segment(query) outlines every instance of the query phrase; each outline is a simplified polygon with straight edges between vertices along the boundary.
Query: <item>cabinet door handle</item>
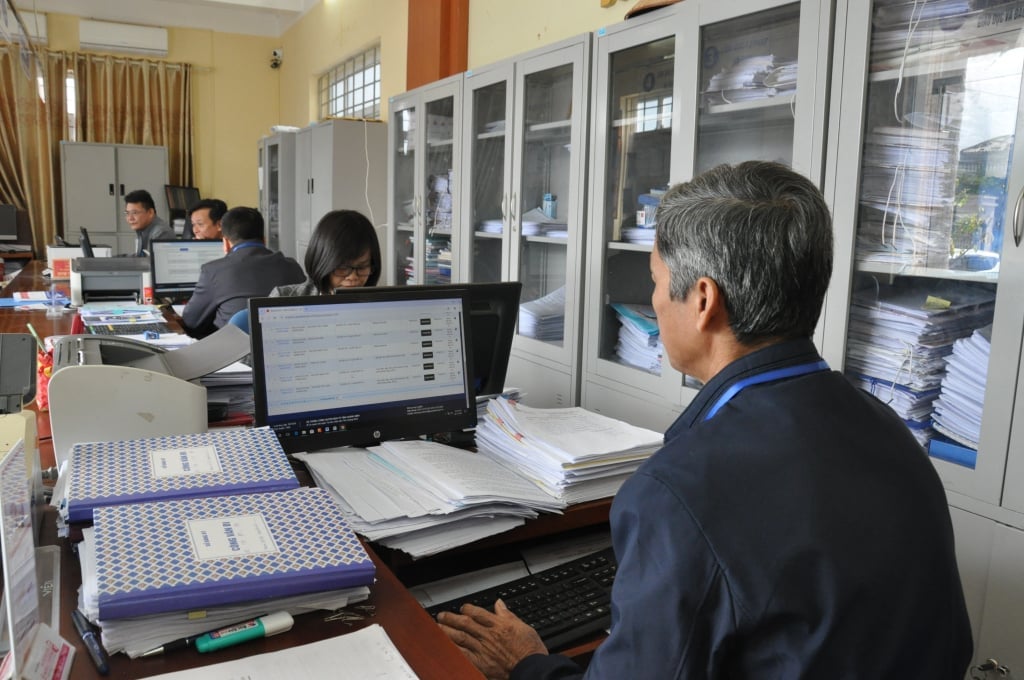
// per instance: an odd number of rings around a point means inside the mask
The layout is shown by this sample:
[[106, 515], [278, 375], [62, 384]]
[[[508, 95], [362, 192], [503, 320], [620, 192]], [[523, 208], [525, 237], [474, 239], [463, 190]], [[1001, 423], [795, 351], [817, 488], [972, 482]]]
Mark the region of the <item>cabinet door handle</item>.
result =
[[115, 193], [114, 188], [114, 184], [110, 183], [108, 186], [109, 195], [114, 197]]
[[125, 194], [124, 184], [120, 184], [119, 187], [121, 197], [122, 196], [126, 195]]
[[315, 178], [310, 178], [310, 194], [315, 193]]
[[1022, 189], [1018, 196], [1015, 206], [1013, 218], [1014, 240], [1016, 246], [1020, 247], [1022, 239], [1024, 235], [1024, 224], [1022, 224], [1022, 208], [1024, 208], [1024, 189]]
[[516, 219], [517, 209], [517, 196], [516, 192], [512, 192], [511, 196], [511, 200], [509, 206], [509, 214], [511, 219], [514, 220]]
[[501, 212], [503, 220], [508, 220], [508, 193], [503, 193], [501, 205]]

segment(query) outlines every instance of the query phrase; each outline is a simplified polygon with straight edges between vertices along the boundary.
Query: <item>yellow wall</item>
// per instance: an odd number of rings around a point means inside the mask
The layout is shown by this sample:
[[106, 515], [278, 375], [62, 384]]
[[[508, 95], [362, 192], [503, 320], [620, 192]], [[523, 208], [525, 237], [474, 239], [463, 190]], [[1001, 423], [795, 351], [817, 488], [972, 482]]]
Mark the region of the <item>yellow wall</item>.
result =
[[405, 91], [406, 73], [408, 0], [322, 0], [285, 33], [282, 40], [283, 56], [280, 107], [281, 123], [300, 127], [316, 120], [318, 111], [316, 85], [318, 75], [343, 60], [379, 42], [381, 46], [382, 78], [382, 116], [386, 117], [388, 98]]
[[468, 68], [473, 69], [549, 44], [623, 21], [626, 12], [635, 4], [635, 0], [619, 0], [607, 8], [601, 7], [603, 0], [470, 0], [468, 54]]

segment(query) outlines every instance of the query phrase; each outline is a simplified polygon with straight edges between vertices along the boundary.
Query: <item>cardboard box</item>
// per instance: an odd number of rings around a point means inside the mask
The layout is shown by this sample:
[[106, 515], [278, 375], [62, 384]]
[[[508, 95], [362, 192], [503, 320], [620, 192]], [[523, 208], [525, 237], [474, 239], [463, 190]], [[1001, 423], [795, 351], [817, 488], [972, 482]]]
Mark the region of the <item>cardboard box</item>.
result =
[[[70, 264], [72, 259], [83, 256], [82, 249], [77, 247], [61, 247], [47, 245], [47, 266], [51, 273], [51, 280], [70, 280]], [[94, 256], [99, 257], [109, 257], [113, 255], [111, 247], [93, 246]]]

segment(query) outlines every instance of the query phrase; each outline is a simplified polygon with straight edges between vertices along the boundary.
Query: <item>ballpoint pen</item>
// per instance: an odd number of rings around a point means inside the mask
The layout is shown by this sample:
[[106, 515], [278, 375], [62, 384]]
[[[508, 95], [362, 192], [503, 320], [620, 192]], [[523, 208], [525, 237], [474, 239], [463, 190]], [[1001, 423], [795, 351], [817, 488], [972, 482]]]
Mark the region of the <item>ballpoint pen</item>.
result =
[[180, 638], [144, 652], [140, 657], [149, 657], [171, 652], [187, 648], [193, 645], [195, 640], [204, 633], [194, 635]]
[[71, 614], [74, 625], [100, 675], [107, 675], [109, 671], [108, 659], [105, 651], [102, 647], [91, 625], [79, 610], [74, 609]]
[[153, 656], [194, 646], [201, 652], [212, 651], [252, 639], [270, 636], [291, 629], [293, 622], [292, 617], [286, 612], [278, 612], [271, 614], [266, 614], [235, 624], [215, 630], [181, 638], [144, 652], [141, 657]]

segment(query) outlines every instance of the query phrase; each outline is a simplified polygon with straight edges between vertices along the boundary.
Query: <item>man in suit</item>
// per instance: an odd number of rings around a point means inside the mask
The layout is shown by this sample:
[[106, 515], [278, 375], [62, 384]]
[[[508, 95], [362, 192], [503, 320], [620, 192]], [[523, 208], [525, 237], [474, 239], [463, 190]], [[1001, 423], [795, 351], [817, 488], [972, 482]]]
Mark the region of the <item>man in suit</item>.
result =
[[228, 209], [226, 203], [219, 199], [212, 198], [210, 199], [202, 199], [190, 207], [185, 230], [191, 230], [195, 240], [223, 240], [221, 221]]
[[175, 239], [174, 229], [156, 214], [154, 202], [152, 196], [148, 191], [142, 189], [129, 192], [125, 197], [125, 216], [127, 222], [136, 235], [135, 256], [146, 256], [150, 241], [154, 239]]
[[264, 247], [264, 221], [258, 210], [248, 207], [237, 207], [226, 212], [221, 221], [226, 256], [202, 265], [195, 292], [182, 313], [182, 321], [187, 334], [200, 339], [212, 333], [226, 324], [234, 314], [245, 307], [250, 297], [265, 297], [277, 286], [304, 282], [306, 277], [300, 265], [293, 259]]

